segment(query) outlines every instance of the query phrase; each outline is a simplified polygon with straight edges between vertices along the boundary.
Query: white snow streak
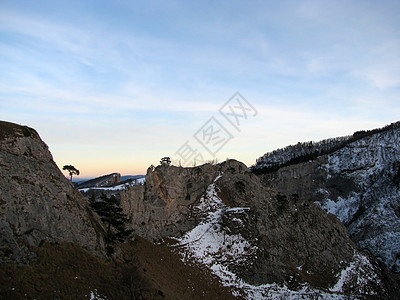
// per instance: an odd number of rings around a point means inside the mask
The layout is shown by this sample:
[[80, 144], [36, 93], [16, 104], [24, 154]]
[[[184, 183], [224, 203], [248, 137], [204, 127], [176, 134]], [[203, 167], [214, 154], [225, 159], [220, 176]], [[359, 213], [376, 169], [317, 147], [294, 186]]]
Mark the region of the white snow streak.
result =
[[238, 207], [232, 208], [227, 207], [218, 196], [216, 190], [215, 183], [220, 177], [219, 175], [208, 188], [206, 192], [194, 210], [204, 217], [198, 226], [185, 234], [178, 242], [177, 246], [181, 248], [180, 254], [182, 255], [184, 261], [192, 260], [208, 267], [220, 280], [223, 286], [231, 288], [233, 295], [243, 297], [247, 299], [288, 299], [292, 298], [305, 299], [348, 299], [342, 293], [343, 284], [353, 278], [360, 265], [367, 265], [369, 262], [366, 257], [361, 256], [357, 256], [358, 261], [351, 265], [340, 274], [337, 284], [331, 290], [327, 292], [311, 288], [307, 283], [299, 290], [294, 291], [289, 289], [286, 285], [270, 284], [266, 284], [257, 286], [246, 283], [233, 272], [230, 270], [229, 266], [245, 263], [248, 257], [257, 255], [258, 248], [254, 245], [254, 241], [248, 241], [239, 234], [230, 234], [222, 229], [221, 222], [223, 214], [227, 212], [244, 212], [250, 209]]
[[358, 291], [357, 292], [361, 294], [376, 295], [369, 287], [370, 283], [372, 282], [377, 285], [381, 285], [381, 282], [368, 258], [366, 256], [356, 252], [354, 255], [354, 259], [347, 268], [343, 269], [336, 284], [330, 291], [335, 292], [343, 292], [344, 288], [348, 285], [352, 285], [357, 287]]
[[94, 291], [91, 291], [90, 294], [90, 300], [105, 300], [108, 298], [103, 296], [102, 296], [98, 293], [97, 289], [94, 289]]

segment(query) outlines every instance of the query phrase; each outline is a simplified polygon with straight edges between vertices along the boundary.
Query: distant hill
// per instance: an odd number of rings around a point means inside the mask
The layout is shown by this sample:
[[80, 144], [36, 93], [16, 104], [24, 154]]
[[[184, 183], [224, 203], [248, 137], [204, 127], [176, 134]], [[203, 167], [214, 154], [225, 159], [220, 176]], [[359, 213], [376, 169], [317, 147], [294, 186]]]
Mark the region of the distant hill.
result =
[[121, 176], [121, 182], [124, 182], [128, 180], [140, 180], [145, 178], [145, 175], [125, 175]]
[[113, 195], [119, 199], [121, 192], [126, 190], [130, 187], [136, 185], [143, 185], [145, 181], [145, 175], [128, 175], [122, 176], [118, 173], [113, 173], [111, 174], [105, 175], [77, 184], [76, 186], [81, 193], [87, 198], [94, 197], [99, 200], [102, 196], [104, 194], [109, 197]]
[[117, 185], [120, 185], [128, 182], [135, 181], [142, 182], [144, 181], [145, 175], [125, 175], [121, 176], [120, 173], [110, 173], [112, 174], [103, 175], [95, 178], [91, 178], [86, 180], [80, 180], [75, 182], [75, 186], [79, 189], [92, 188], [109, 187], [113, 187]]
[[317, 142], [300, 142], [295, 145], [290, 145], [284, 148], [275, 150], [267, 153], [256, 160], [256, 164], [250, 168], [256, 174], [263, 174], [276, 171], [280, 168], [286, 166], [300, 163], [315, 159], [323, 155], [327, 155], [345, 147], [351, 143], [371, 136], [379, 133], [383, 133], [391, 130], [400, 128], [400, 122], [396, 122], [381, 128], [364, 131], [366, 130], [357, 131], [352, 135], [327, 139]]
[[101, 176], [87, 181], [81, 182], [77, 184], [77, 188], [81, 189], [83, 188], [104, 187], [110, 186], [121, 183], [121, 177], [120, 173], [112, 173], [110, 174]]

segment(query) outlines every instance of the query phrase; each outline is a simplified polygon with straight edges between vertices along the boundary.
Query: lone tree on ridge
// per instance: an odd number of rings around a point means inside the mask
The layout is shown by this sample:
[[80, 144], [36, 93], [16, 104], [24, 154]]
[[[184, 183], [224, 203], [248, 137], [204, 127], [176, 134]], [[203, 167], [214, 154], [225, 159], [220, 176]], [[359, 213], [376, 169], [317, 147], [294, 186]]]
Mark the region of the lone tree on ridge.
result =
[[69, 172], [70, 178], [71, 183], [72, 181], [72, 176], [74, 175], [78, 175], [80, 174], [79, 170], [74, 167], [75, 166], [69, 165], [64, 165], [63, 168], [63, 170], [67, 170]]
[[171, 161], [170, 157], [165, 157], [161, 158], [160, 164], [163, 166], [169, 166], [171, 165]]

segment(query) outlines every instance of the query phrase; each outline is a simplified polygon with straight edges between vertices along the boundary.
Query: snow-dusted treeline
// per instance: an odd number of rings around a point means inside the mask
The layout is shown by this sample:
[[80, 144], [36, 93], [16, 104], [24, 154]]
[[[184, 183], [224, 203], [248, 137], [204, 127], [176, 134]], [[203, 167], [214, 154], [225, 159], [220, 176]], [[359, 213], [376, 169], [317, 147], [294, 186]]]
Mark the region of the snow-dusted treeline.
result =
[[327, 139], [317, 142], [310, 141], [308, 142], [300, 142], [295, 145], [290, 145], [284, 148], [278, 149], [265, 154], [256, 160], [256, 164], [251, 168], [254, 173], [259, 174], [275, 171], [281, 167], [289, 165], [303, 162], [315, 159], [319, 156], [332, 153], [340, 149], [353, 142], [374, 134], [400, 128], [400, 122], [396, 122], [382, 128], [366, 131], [357, 131], [352, 135]]

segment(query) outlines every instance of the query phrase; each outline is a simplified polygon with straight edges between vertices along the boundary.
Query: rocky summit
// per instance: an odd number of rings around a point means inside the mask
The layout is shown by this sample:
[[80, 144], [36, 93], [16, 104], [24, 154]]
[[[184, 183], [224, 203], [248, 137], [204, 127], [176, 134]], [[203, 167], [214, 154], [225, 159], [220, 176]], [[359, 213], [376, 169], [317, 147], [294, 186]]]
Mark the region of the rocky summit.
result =
[[389, 241], [389, 236], [397, 237], [398, 174], [398, 127], [394, 126], [386, 130], [333, 140], [300, 151], [302, 157], [293, 156], [293, 147], [258, 160], [258, 166], [251, 168], [236, 160], [187, 168], [166, 164], [148, 168], [144, 184], [124, 185], [119, 192], [119, 204], [128, 220], [126, 226], [135, 233], [129, 240], [115, 242], [115, 252], [106, 252], [107, 226], [91, 207], [88, 200], [63, 175], [54, 162], [48, 148], [33, 128], [0, 121], [0, 267], [0, 298], [103, 299], [381, 299], [396, 299], [400, 297], [396, 255], [397, 240]]

